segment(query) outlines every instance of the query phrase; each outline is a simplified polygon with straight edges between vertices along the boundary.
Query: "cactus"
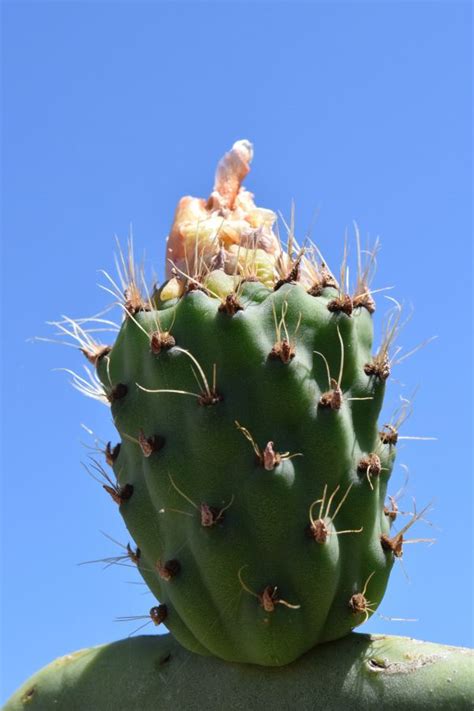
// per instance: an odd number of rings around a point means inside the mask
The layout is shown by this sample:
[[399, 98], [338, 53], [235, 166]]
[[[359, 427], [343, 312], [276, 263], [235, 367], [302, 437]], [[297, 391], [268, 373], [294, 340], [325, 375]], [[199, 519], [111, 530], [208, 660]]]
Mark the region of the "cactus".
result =
[[262, 703], [276, 711], [291, 709], [337, 711], [348, 709], [352, 711], [418, 711], [467, 711], [472, 708], [472, 669], [473, 655], [470, 650], [416, 641], [402, 637], [372, 636], [353, 633], [341, 640], [317, 647], [288, 667], [277, 670], [247, 665], [227, 664], [215, 658], [207, 658], [187, 652], [170, 635], [138, 637], [80, 651], [57, 660], [33, 676], [7, 702], [4, 711], [107, 711], [162, 711], [214, 709], [226, 708], [235, 711], [254, 709]]
[[299, 247], [290, 228], [286, 251], [274, 231], [275, 213], [255, 206], [252, 195], [241, 186], [252, 157], [251, 143], [239, 140], [218, 165], [214, 190], [207, 201], [186, 197], [180, 200], [167, 244], [167, 282], [148, 295], [132, 258], [122, 263], [121, 288], [113, 284], [125, 313], [122, 327], [112, 348], [87, 340], [80, 347], [97, 369], [94, 392], [109, 402], [121, 441], [104, 452], [114, 474], [97, 461], [91, 464], [122, 515], [138, 548], [134, 562], [160, 603], [149, 614], [155, 624], [164, 623], [187, 649], [231, 661], [273, 666], [287, 665], [317, 644], [340, 638], [368, 619], [382, 599], [394, 559], [402, 555], [405, 531], [423, 514], [415, 515], [396, 535], [389, 532], [397, 513], [384, 506], [398, 435], [398, 422], [382, 427], [378, 420], [391, 363], [390, 351], [397, 328], [396, 316], [389, 322], [379, 351], [372, 355], [372, 314], [376, 306], [369, 286], [374, 254], [363, 265], [359, 239], [357, 280], [353, 294], [349, 292], [346, 249], [339, 282], [310, 245]]
[[472, 707], [472, 654], [468, 650], [395, 637], [361, 635], [351, 632], [378, 609], [395, 559], [403, 556], [404, 544], [430, 539], [406, 539], [407, 532], [427, 511], [415, 512], [395, 533], [391, 526], [401, 513], [393, 496], [384, 504], [401, 426], [411, 409], [407, 400], [389, 423], [378, 423], [387, 379], [400, 351], [393, 348], [401, 317], [398, 303], [389, 315], [378, 349], [372, 353], [374, 299], [369, 285], [375, 249], [364, 266], [357, 234], [357, 277], [354, 291], [349, 290], [346, 248], [338, 281], [312, 244], [299, 248], [290, 225], [286, 252], [273, 229], [275, 213], [257, 207], [241, 183], [248, 172], [253, 148], [242, 140], [219, 162], [214, 189], [208, 201], [187, 197], [180, 200], [167, 246], [167, 281], [149, 295], [131, 252], [118, 261], [120, 286], [106, 274], [125, 315], [114, 345], [97, 343], [85, 325], [89, 320], [57, 322], [60, 334], [73, 338], [94, 368], [85, 379], [73, 373], [73, 384], [83, 393], [109, 404], [121, 441], [103, 447], [104, 462], [92, 457], [87, 468], [119, 509], [136, 545], [127, 544], [118, 560], [134, 563], [159, 602], [143, 618], [156, 626], [164, 624], [175, 635], [140, 637], [81, 651], [58, 660], [33, 676], [8, 700], [4, 711], [110, 709], [117, 711], [216, 708], [248, 709], [263, 701], [274, 708], [375, 709], [467, 709]]

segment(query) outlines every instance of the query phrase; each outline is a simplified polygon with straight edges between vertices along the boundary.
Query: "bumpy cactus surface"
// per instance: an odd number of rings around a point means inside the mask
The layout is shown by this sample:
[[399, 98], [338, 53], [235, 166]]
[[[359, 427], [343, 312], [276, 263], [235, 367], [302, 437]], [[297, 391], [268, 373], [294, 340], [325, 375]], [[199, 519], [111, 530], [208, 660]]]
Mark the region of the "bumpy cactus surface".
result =
[[402, 637], [372, 636], [353, 633], [341, 640], [319, 646], [289, 666], [278, 670], [246, 665], [227, 664], [217, 659], [190, 654], [169, 635], [139, 637], [80, 651], [58, 659], [33, 676], [7, 702], [4, 711], [161, 711], [216, 709], [230, 709], [234, 711], [251, 711], [263, 705], [276, 711], [299, 710], [350, 711], [469, 711], [474, 701], [472, 678], [473, 654], [471, 650], [421, 642]]
[[372, 354], [372, 316], [375, 306], [368, 283], [372, 262], [359, 266], [354, 293], [347, 291], [345, 259], [339, 282], [312, 250], [298, 248], [291, 232], [286, 252], [273, 230], [274, 212], [255, 207], [252, 196], [240, 184], [251, 162], [251, 144], [240, 140], [219, 164], [214, 191], [207, 201], [187, 197], [180, 202], [167, 245], [168, 281], [150, 296], [141, 293], [139, 276], [131, 263], [125, 271], [124, 321], [113, 348], [88, 344], [84, 353], [94, 362], [121, 441], [105, 451], [116, 481], [97, 463], [107, 490], [117, 504], [137, 547], [128, 552], [160, 603], [149, 612], [154, 624], [164, 623], [187, 649], [228, 660], [274, 666], [288, 664], [315, 645], [344, 636], [370, 616], [381, 601], [395, 557], [402, 555], [403, 535], [414, 519], [393, 535], [389, 532], [397, 510], [383, 507], [398, 435], [395, 423], [384, 427], [378, 420], [390, 366], [388, 348], [394, 331], [389, 329], [378, 353]]

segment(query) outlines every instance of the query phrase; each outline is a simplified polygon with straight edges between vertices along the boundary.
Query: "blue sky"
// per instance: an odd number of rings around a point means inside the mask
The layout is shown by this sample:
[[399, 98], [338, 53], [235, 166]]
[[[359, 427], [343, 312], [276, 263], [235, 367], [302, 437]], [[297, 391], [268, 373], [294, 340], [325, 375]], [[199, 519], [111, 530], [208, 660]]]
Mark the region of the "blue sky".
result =
[[[256, 157], [247, 183], [261, 205], [288, 214], [295, 199], [297, 233], [303, 238], [309, 229], [331, 265], [338, 267], [345, 232], [356, 219], [363, 236], [383, 240], [375, 287], [394, 286], [392, 294], [414, 312], [399, 341], [408, 348], [435, 334], [439, 338], [400, 366], [390, 383], [386, 413], [391, 414], [400, 396], [419, 388], [405, 434], [438, 437], [436, 442], [403, 442], [397, 460], [411, 470], [407, 494], [399, 504], [406, 509], [433, 501], [432, 528], [419, 526], [418, 536], [436, 536], [436, 545], [407, 546], [403, 567], [397, 564], [379, 613], [388, 617], [418, 618], [418, 622], [397, 623], [375, 616], [361, 630], [401, 634], [453, 644], [470, 645], [472, 592], [471, 383], [471, 147], [470, 3], [447, 2], [253, 3], [10, 2], [3, 5], [3, 336], [2, 661], [3, 699], [34, 671], [58, 655], [125, 636], [134, 628], [115, 621], [116, 616], [146, 614], [153, 601], [127, 567], [76, 566], [79, 562], [121, 553], [101, 530], [125, 544], [129, 539], [113, 505], [81, 467], [88, 439], [81, 422], [106, 440], [114, 437], [107, 409], [73, 392], [59, 367], [82, 368], [80, 354], [59, 346], [29, 342], [29, 337], [51, 335], [45, 323], [66, 314], [77, 318], [99, 312], [111, 299], [97, 287], [99, 268], [113, 269], [114, 233], [124, 242], [132, 223], [137, 251], [163, 275], [164, 242], [178, 198], [183, 194], [208, 195], [217, 159], [240, 137], [254, 141]], [[405, 474], [397, 465], [391, 491], [400, 488]], [[377, 325], [388, 306], [380, 296]]]

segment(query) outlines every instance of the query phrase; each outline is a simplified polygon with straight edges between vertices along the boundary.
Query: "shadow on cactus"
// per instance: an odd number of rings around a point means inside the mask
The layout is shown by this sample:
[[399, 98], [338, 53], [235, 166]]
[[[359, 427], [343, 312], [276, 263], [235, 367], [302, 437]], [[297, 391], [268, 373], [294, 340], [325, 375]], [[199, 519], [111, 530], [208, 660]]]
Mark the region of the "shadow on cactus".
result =
[[[91, 461], [89, 468], [119, 509], [140, 555], [129, 556], [160, 603], [150, 610], [150, 622], [166, 625], [181, 644], [191, 651], [227, 660], [269, 666], [287, 665], [320, 643], [342, 638], [369, 618], [381, 602], [395, 558], [402, 557], [404, 543], [430, 539], [407, 538], [410, 527], [424, 515], [414, 513], [404, 526], [396, 530], [397, 507], [384, 504], [405, 410], [389, 424], [379, 420], [387, 379], [400, 353], [393, 345], [399, 328], [400, 308], [395, 301], [377, 352], [373, 352], [373, 315], [376, 305], [370, 286], [377, 250], [363, 251], [357, 234], [357, 272], [354, 286], [350, 284], [346, 244], [340, 275], [336, 278], [312, 243], [298, 244], [290, 224], [285, 248], [275, 230], [276, 214], [256, 206], [251, 193], [241, 187], [252, 157], [252, 144], [239, 140], [218, 164], [215, 185], [208, 201], [185, 196], [179, 203], [167, 244], [167, 281], [149, 292], [141, 269], [135, 265], [131, 243], [128, 255], [117, 257], [118, 280], [106, 274], [107, 287], [123, 310], [123, 322], [113, 345], [97, 344], [87, 320], [58, 322], [61, 333], [72, 336], [90, 363], [87, 378], [74, 376], [74, 384], [84, 393], [110, 404], [119, 442], [105, 446], [104, 460]], [[103, 328], [113, 328], [112, 322], [100, 317]]]

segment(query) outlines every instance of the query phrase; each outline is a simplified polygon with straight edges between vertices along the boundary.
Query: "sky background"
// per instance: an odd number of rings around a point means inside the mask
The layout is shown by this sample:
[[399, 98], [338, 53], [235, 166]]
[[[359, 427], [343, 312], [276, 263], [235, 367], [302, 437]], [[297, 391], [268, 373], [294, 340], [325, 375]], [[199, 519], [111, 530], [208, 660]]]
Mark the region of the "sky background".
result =
[[[418, 618], [418, 622], [395, 623], [375, 615], [361, 630], [404, 635], [458, 645], [471, 645], [472, 558], [471, 419], [471, 148], [470, 3], [447, 2], [349, 3], [134, 3], [66, 2], [3, 3], [3, 301], [2, 666], [2, 701], [35, 670], [59, 655], [126, 636], [135, 626], [114, 621], [117, 616], [146, 614], [153, 603], [134, 570], [122, 567], [78, 566], [79, 562], [122, 553], [100, 530], [125, 544], [129, 539], [114, 504], [81, 467], [91, 440], [81, 426], [82, 422], [104, 440], [116, 440], [107, 408], [71, 390], [62, 366], [82, 370], [81, 354], [67, 348], [28, 340], [52, 335], [47, 320], [95, 314], [112, 300], [98, 285], [100, 268], [113, 270], [114, 234], [124, 243], [132, 224], [136, 250], [162, 277], [165, 239], [180, 195], [208, 196], [217, 160], [240, 137], [255, 142], [254, 167], [245, 185], [256, 193], [257, 203], [289, 215], [293, 198], [296, 205], [296, 233], [302, 239], [309, 231], [335, 270], [341, 259], [344, 234], [356, 220], [364, 238], [383, 240], [374, 288], [388, 286], [413, 314], [399, 341], [407, 350], [434, 334], [439, 338], [396, 369], [389, 384], [385, 413], [390, 416], [400, 397], [417, 389], [414, 412], [401, 434], [438, 437], [436, 442], [404, 442], [400, 447], [390, 491], [395, 494], [404, 481], [403, 463], [411, 471], [406, 495], [398, 504], [406, 510], [434, 501], [430, 526], [419, 524], [416, 535], [437, 538], [436, 545], [407, 546], [402, 566], [397, 561], [379, 613], [388, 617]], [[376, 331], [390, 302], [379, 295]]]

